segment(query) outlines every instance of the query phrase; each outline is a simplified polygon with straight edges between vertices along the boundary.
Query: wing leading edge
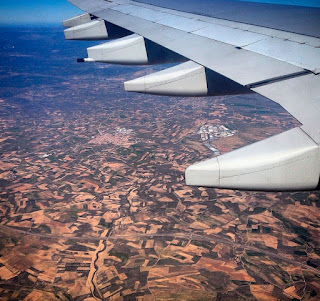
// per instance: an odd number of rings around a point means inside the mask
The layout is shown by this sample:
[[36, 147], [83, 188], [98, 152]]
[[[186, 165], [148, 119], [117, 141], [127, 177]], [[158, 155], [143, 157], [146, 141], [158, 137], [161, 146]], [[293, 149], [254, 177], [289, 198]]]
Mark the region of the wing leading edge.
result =
[[200, 163], [188, 167], [186, 171], [186, 184], [190, 185], [226, 188], [269, 190], [289, 190], [314, 189], [318, 185], [320, 173], [320, 38], [285, 31], [212, 17], [198, 15], [148, 4], [124, 0], [107, 1], [99, 0], [71, 0], [69, 1], [88, 13], [65, 21], [65, 35], [67, 39], [92, 39], [101, 40], [115, 37], [120, 38], [88, 49], [88, 58], [79, 60], [129, 64], [146, 64], [189, 61], [163, 71], [125, 83], [125, 90], [153, 94], [195, 96], [233, 94], [256, 92], [278, 103], [301, 122], [302, 126], [248, 146]]

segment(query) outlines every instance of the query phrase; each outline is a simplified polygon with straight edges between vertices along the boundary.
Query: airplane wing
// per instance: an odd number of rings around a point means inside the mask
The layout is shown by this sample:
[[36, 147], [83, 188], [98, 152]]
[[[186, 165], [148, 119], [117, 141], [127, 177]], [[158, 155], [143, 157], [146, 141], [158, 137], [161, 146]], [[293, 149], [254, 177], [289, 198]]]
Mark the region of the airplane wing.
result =
[[102, 40], [107, 39], [115, 39], [106, 43], [88, 48], [88, 57], [78, 61], [93, 61], [123, 64], [149, 64], [171, 62], [181, 62], [174, 67], [124, 83], [125, 90], [160, 95], [202, 96], [246, 93], [254, 91], [278, 103], [299, 121], [301, 126], [231, 152], [190, 166], [185, 170], [186, 185], [241, 189], [268, 190], [299, 190], [316, 188], [319, 182], [320, 168], [320, 9], [312, 8], [252, 3], [227, 0], [215, 1], [161, 0], [68, 0], [87, 13], [64, 21], [66, 39]]

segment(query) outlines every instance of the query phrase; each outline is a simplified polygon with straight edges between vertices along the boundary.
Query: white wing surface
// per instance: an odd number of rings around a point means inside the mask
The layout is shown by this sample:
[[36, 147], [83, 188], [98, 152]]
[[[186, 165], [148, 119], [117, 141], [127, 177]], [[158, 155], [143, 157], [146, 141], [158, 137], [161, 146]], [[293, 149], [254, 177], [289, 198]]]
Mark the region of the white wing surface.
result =
[[[283, 6], [276, 10], [274, 6], [260, 6], [259, 16], [252, 11], [253, 6], [259, 9], [259, 4], [237, 3], [233, 1], [222, 1], [219, 8], [215, 2], [206, 8], [203, 2], [199, 2], [200, 10], [194, 12], [188, 0], [185, 9], [179, 9], [179, 1], [144, 0], [140, 2], [124, 0], [68, 0], [87, 13], [86, 14], [64, 21], [66, 39], [75, 39], [98, 40], [112, 38], [118, 39], [88, 49], [88, 57], [79, 61], [93, 61], [129, 64], [148, 64], [169, 62], [184, 62], [179, 65], [148, 76], [136, 79], [125, 83], [125, 90], [151, 94], [196, 96], [246, 93], [251, 90], [275, 101], [301, 122], [302, 126], [248, 146], [200, 163], [188, 167], [186, 171], [186, 183], [190, 185], [240, 189], [283, 190], [314, 189], [318, 186], [320, 171], [320, 30], [320, 9], [292, 8], [285, 10]], [[272, 16], [278, 15], [284, 18], [282, 22]], [[244, 10], [246, 4], [250, 9]]]

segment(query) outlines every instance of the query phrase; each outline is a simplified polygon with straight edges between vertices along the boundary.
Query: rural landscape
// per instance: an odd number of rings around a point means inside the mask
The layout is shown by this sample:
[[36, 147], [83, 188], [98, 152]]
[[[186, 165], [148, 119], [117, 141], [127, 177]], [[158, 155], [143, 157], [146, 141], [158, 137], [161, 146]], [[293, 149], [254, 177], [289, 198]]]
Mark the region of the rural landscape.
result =
[[123, 67], [100, 64], [78, 64], [74, 62], [93, 42], [65, 42], [60, 28], [23, 28], [3, 27], [0, 31], [0, 77], [3, 84], [0, 93], [0, 300], [224, 300], [320, 300], [320, 191], [282, 192], [242, 191], [185, 186], [184, 171], [189, 165], [261, 140], [299, 125], [297, 121], [276, 104], [256, 94], [233, 96], [193, 98], [153, 96], [123, 92], [123, 81], [163, 69], [165, 66], [141, 67]]

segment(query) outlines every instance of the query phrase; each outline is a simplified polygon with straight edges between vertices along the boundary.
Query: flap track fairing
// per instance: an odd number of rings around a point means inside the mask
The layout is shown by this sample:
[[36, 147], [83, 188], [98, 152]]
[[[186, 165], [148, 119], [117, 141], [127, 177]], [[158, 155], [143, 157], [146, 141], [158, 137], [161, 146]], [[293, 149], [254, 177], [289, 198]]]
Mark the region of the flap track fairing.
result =
[[300, 128], [295, 128], [288, 131], [220, 156], [189, 166], [186, 170], [185, 174], [186, 184], [193, 186], [206, 186], [210, 187], [253, 190], [296, 190], [313, 189], [317, 187], [319, 181], [320, 169], [319, 159], [320, 155], [320, 147]]
[[[103, 44], [88, 48], [87, 50], [88, 54], [88, 58], [80, 59], [81, 62], [100, 62], [116, 64], [133, 65], [142, 65], [175, 62], [186, 61], [183, 57], [167, 49], [148, 40], [137, 34], [133, 34]], [[109, 26], [107, 26], [108, 30]]]
[[90, 22], [95, 19], [96, 19], [96, 17], [88, 13], [84, 13], [84, 14], [79, 15], [72, 18], [68, 19], [64, 21], [63, 22], [63, 27], [69, 28], [72, 27], [84, 24]]

